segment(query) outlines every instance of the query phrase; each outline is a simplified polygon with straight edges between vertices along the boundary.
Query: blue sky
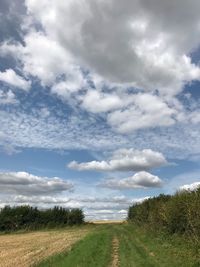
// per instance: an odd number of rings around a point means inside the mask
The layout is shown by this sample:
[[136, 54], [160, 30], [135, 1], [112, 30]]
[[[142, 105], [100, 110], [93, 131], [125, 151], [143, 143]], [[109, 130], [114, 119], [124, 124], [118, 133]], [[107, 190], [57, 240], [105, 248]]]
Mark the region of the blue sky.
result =
[[136, 202], [161, 193], [171, 194], [182, 188], [195, 188], [200, 182], [200, 134], [200, 68], [199, 63], [200, 31], [199, 0], [182, 1], [178, 0], [171, 2], [155, 0], [141, 1], [92, 0], [54, 1], [9, 0], [0, 2], [1, 21], [0, 38], [0, 206], [25, 204], [36, 205], [42, 208], [60, 205], [71, 208], [76, 207], [83, 208], [87, 219], [125, 219], [128, 206]]

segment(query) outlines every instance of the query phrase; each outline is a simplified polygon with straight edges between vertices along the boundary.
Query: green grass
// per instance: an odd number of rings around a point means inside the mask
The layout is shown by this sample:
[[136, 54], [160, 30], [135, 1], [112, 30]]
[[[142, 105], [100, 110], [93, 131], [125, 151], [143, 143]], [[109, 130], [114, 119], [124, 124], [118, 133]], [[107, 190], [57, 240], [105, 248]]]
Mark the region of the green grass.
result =
[[54, 256], [36, 266], [38, 267], [95, 267], [107, 267], [111, 260], [112, 246], [112, 232], [107, 227], [103, 227], [103, 230], [100, 226], [96, 232], [87, 235], [84, 239], [80, 241], [72, 247], [71, 251]]
[[75, 244], [70, 252], [54, 256], [39, 264], [38, 267], [65, 267], [63, 266], [72, 267], [108, 267], [111, 262], [112, 254], [112, 240], [115, 235], [119, 241], [119, 257], [120, 263], [119, 267], [196, 267], [200, 266], [200, 248], [185, 238], [180, 236], [171, 236], [161, 233], [153, 233], [141, 227], [130, 224], [124, 224], [122, 225], [102, 225], [94, 227], [93, 233], [87, 236], [82, 240]]
[[184, 267], [195, 267], [200, 266], [200, 249], [198, 252], [198, 247], [196, 247], [190, 242], [183, 237], [177, 236], [170, 236], [165, 234], [159, 233], [153, 233], [142, 228], [137, 227], [133, 225], [124, 225], [117, 231], [120, 244], [119, 252], [120, 254], [120, 267], [152, 267], [150, 266], [159, 267], [175, 267], [179, 266]]

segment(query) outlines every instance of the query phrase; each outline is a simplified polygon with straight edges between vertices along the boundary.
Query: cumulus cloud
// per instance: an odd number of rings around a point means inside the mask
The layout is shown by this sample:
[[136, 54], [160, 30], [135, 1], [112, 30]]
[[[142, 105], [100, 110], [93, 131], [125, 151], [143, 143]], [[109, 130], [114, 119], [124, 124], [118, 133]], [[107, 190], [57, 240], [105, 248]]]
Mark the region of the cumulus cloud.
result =
[[156, 176], [144, 171], [140, 171], [142, 172], [139, 172], [130, 177], [121, 179], [120, 180], [116, 179], [108, 179], [99, 184], [102, 187], [113, 189], [120, 189], [118, 190], [127, 189], [133, 189], [155, 187], [159, 187], [163, 184], [162, 183], [161, 179], [157, 176]]
[[119, 96], [110, 94], [104, 94], [94, 90], [92, 92], [92, 90], [87, 92], [83, 99], [82, 106], [87, 110], [94, 113], [106, 112], [109, 111], [122, 107], [124, 104], [122, 100], [121, 100]]
[[135, 130], [146, 128], [151, 128], [159, 126], [169, 126], [174, 124], [175, 120], [172, 116], [177, 114], [176, 109], [170, 107], [162, 100], [158, 96], [154, 95], [146, 94], [139, 94], [134, 96], [133, 104], [127, 108], [123, 110], [118, 110], [113, 112], [108, 115], [108, 123], [112, 126], [118, 131], [122, 133], [129, 133]]
[[[103, 1], [99, 0], [95, 1], [70, 1], [64, 2], [60, 0], [55, 2], [46, 0], [38, 1], [27, 0], [26, 5], [29, 11], [42, 25], [48, 35], [62, 45], [66, 51], [69, 51], [80, 64], [89, 68], [111, 82], [124, 83], [130, 83], [137, 87], [147, 90], [158, 90], [163, 94], [175, 95], [182, 90], [184, 83], [200, 78], [200, 68], [192, 62], [189, 54], [198, 47], [199, 43], [198, 33], [200, 32], [199, 23], [199, 12], [200, 5], [197, 0], [185, 1], [176, 0], [168, 3], [159, 0], [141, 1], [133, 0], [135, 1], [126, 0], [122, 2], [118, 0]], [[65, 30], [62, 29], [65, 24]]]
[[184, 190], [193, 191], [199, 188], [200, 186], [200, 182], [195, 182], [193, 183], [180, 186], [180, 190]]
[[31, 194], [32, 195], [48, 195], [60, 193], [67, 190], [71, 190], [73, 188], [73, 184], [69, 181], [63, 180], [57, 177], [49, 178], [45, 177], [41, 177], [30, 174], [26, 172], [1, 172], [0, 175], [0, 192], [3, 193], [14, 194], [27, 195]]
[[44, 86], [53, 84], [58, 76], [66, 73], [69, 68], [70, 59], [71, 59], [70, 55], [57, 42], [51, 39], [46, 35], [42, 32], [38, 32], [33, 30], [27, 33], [24, 37], [24, 46], [19, 43], [12, 43], [8, 41], [4, 41], [1, 46], [1, 51], [2, 55], [11, 55], [18, 60], [20, 60], [22, 63], [24, 73], [38, 78]]
[[119, 149], [113, 153], [113, 155], [111, 159], [107, 161], [94, 161], [83, 163], [78, 163], [75, 161], [70, 162], [68, 165], [69, 168], [76, 169], [80, 171], [84, 170], [107, 171], [137, 171], [146, 170], [161, 166], [167, 164], [167, 160], [165, 158], [162, 154], [162, 153], [157, 152], [150, 149], [145, 149], [141, 151], [132, 149]]
[[23, 90], [27, 90], [30, 89], [30, 81], [25, 80], [25, 79], [17, 74], [16, 73], [13, 69], [8, 69], [3, 72], [0, 72], [0, 81], [2, 81], [12, 86], [17, 87]]
[[[111, 0], [107, 2], [99, 0], [95, 1], [68, 1], [64, 4], [61, 0], [55, 1], [27, 1], [25, 3], [27, 10], [26, 18], [21, 27], [26, 29], [23, 33], [23, 43], [4, 40], [0, 48], [2, 56], [11, 55], [16, 59], [17, 65], [27, 77], [35, 77], [41, 81], [42, 86], [51, 86], [50, 92], [58, 96], [63, 100], [71, 100], [67, 102], [92, 113], [96, 116], [100, 113], [105, 113], [106, 122], [116, 131], [123, 134], [128, 134], [141, 129], [172, 126], [179, 121], [184, 121], [186, 116], [178, 106], [173, 103], [177, 94], [181, 92], [185, 84], [200, 78], [200, 69], [198, 64], [193, 63], [190, 55], [199, 46], [199, 40], [196, 36], [199, 30], [198, 2], [193, 0], [188, 7], [187, 1], [181, 2], [177, 0], [170, 4], [153, 0], [148, 1], [127, 0], [123, 2]], [[191, 122], [196, 123], [200, 120], [197, 114], [193, 120], [191, 117]], [[131, 92], [127, 89], [131, 87], [136, 89]], [[188, 29], [189, 34], [184, 35], [185, 29]], [[28, 18], [32, 23], [26, 25]], [[178, 27], [176, 21], [180, 22]]]

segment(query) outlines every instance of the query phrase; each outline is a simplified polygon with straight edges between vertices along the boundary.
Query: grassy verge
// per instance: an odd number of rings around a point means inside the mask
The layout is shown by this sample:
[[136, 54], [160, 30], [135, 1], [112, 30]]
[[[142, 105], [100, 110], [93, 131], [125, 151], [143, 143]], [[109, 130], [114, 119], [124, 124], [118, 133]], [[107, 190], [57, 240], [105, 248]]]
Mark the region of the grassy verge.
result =
[[64, 253], [50, 257], [45, 261], [40, 263], [37, 267], [75, 267], [73, 266], [80, 267], [107, 267], [110, 262], [111, 258], [112, 248], [112, 231], [110, 231], [108, 227], [102, 227], [97, 231], [88, 235], [82, 240], [75, 244], [69, 252]]
[[195, 267], [200, 266], [200, 251], [198, 247], [196, 247], [190, 242], [182, 237], [178, 236], [170, 236], [162, 234], [153, 233], [141, 228], [129, 224], [122, 226], [117, 230], [120, 245], [119, 249], [120, 257], [120, 267], [140, 267], [145, 266], [152, 267], [150, 266], [159, 267], [175, 267], [179, 266], [184, 267]]
[[118, 259], [119, 257], [119, 267], [175, 267], [179, 266], [184, 267], [200, 267], [200, 247], [196, 246], [191, 242], [185, 238], [177, 235], [171, 236], [161, 233], [155, 233], [151, 232], [146, 229], [130, 224], [114, 225], [100, 225], [93, 228], [93, 232], [77, 243], [72, 248], [69, 252], [63, 253], [49, 258], [36, 267], [65, 267], [63, 266], [72, 267], [107, 267], [110, 265], [112, 257], [112, 240], [115, 235], [119, 242]]

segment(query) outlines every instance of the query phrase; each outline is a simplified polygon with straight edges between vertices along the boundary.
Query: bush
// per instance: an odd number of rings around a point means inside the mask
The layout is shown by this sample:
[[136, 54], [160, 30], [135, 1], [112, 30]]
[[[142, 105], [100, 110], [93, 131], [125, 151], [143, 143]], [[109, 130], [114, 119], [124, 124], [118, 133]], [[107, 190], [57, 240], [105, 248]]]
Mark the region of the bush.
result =
[[14, 207], [6, 206], [0, 210], [0, 231], [10, 231], [22, 229], [38, 229], [44, 227], [51, 227], [81, 224], [84, 222], [84, 215], [81, 209], [67, 209], [60, 207], [56, 207], [56, 205], [53, 209], [39, 210], [38, 208], [25, 205], [26, 206], [20, 206]]
[[128, 219], [138, 224], [144, 224], [154, 230], [164, 230], [172, 234], [174, 233], [187, 234], [191, 238], [198, 242], [200, 241], [200, 187], [196, 191], [184, 191], [178, 192], [172, 196], [162, 194], [157, 197], [151, 198], [139, 204], [135, 204], [129, 208], [128, 215]]

